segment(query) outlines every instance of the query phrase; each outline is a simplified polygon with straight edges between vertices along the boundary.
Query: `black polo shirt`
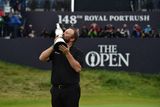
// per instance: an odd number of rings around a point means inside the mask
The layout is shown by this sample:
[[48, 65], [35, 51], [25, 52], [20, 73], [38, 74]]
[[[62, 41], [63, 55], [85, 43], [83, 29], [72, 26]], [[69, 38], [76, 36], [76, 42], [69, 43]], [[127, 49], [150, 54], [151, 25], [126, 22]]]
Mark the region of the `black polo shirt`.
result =
[[[62, 84], [66, 85], [65, 84], [67, 85], [70, 84], [68, 85], [73, 84], [79, 84], [80, 80], [80, 74], [75, 71], [71, 66], [68, 61], [65, 55], [63, 54], [58, 53], [53, 51], [51, 55], [50, 54], [50, 59], [52, 62], [52, 67], [51, 82], [53, 84]], [[70, 51], [73, 56], [81, 65], [82, 67], [83, 63], [83, 55], [81, 51], [77, 48], [73, 46], [70, 49]]]

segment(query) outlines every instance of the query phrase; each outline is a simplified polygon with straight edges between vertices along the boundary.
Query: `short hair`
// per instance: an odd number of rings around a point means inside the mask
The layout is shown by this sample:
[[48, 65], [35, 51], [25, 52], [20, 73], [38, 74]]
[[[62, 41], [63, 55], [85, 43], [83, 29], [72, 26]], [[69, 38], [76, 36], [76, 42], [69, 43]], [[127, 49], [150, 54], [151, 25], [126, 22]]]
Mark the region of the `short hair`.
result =
[[73, 38], [74, 37], [75, 40], [73, 41], [76, 42], [79, 36], [76, 28], [75, 27], [71, 27], [68, 29], [72, 29], [74, 32], [73, 36], [74, 34]]

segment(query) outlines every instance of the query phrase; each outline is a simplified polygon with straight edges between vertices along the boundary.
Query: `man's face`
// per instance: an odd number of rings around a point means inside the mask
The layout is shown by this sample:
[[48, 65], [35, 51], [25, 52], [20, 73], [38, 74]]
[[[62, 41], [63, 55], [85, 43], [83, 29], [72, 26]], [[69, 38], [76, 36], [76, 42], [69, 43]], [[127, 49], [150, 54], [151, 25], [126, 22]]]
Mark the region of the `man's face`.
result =
[[65, 41], [67, 43], [71, 41], [72, 38], [73, 40], [74, 30], [70, 29], [66, 29], [68, 30], [65, 30], [63, 37], [63, 38]]

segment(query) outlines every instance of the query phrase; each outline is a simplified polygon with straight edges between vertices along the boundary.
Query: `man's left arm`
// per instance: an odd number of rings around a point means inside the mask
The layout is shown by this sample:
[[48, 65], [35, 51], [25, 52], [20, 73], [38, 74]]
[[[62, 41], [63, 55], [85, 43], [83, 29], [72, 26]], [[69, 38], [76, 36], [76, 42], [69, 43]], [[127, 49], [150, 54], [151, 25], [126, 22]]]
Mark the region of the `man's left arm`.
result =
[[66, 57], [69, 62], [71, 66], [76, 72], [80, 72], [82, 68], [80, 63], [76, 60], [70, 52], [68, 48], [67, 49], [64, 45], [60, 45], [59, 47], [59, 51], [60, 49]]

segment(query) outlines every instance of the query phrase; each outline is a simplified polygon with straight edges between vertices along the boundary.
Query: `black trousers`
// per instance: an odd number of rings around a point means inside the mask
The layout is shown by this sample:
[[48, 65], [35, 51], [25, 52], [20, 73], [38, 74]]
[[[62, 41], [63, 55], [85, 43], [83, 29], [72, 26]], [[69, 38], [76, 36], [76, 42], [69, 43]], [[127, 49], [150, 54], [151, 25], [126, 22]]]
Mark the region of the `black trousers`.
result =
[[73, 85], [69, 86], [63, 86], [65, 87], [61, 86], [63, 87], [59, 86], [61, 87], [57, 86], [52, 86], [51, 91], [51, 95], [52, 107], [79, 107], [80, 91], [80, 86], [78, 85]]

